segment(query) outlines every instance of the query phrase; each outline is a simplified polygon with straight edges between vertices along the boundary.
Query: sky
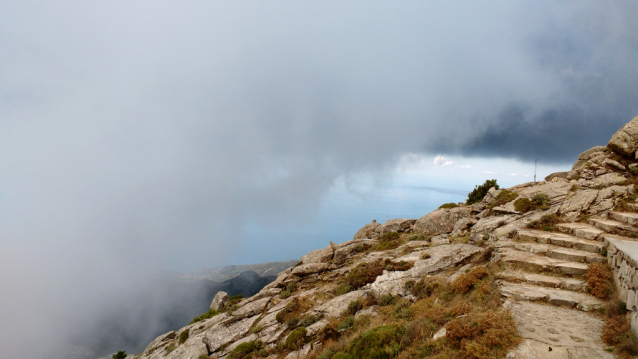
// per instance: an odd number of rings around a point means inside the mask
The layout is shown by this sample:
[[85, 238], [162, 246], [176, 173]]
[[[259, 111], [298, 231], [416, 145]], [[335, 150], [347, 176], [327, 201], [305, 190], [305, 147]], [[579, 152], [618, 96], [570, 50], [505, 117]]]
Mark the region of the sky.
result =
[[638, 4], [634, 1], [451, 1], [441, 2], [321, 1], [234, 2], [194, 1], [4, 1], [0, 1], [0, 285], [0, 348], [7, 357], [55, 358], [72, 339], [116, 313], [138, 313], [169, 305], [174, 298], [165, 294], [165, 303], [149, 303], [159, 273], [246, 262], [286, 260], [327, 245], [327, 240], [344, 241], [368, 221], [393, 215], [420, 216], [434, 209], [439, 201], [463, 200], [461, 193], [492, 177], [505, 186], [533, 180], [533, 160], [539, 159], [538, 176], [569, 169], [581, 151], [606, 143], [614, 132], [638, 114]]

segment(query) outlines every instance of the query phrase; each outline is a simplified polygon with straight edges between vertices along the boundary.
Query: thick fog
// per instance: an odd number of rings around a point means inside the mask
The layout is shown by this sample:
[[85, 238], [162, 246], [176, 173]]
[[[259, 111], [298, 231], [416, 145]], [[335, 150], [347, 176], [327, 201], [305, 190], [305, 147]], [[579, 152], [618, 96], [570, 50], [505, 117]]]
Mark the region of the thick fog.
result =
[[153, 314], [181, 299], [178, 294], [156, 291], [161, 271], [213, 267], [242, 252], [242, 231], [253, 222], [303, 223], [313, 216], [334, 179], [364, 173], [383, 177], [405, 153], [530, 160], [538, 158], [547, 163], [568, 164], [584, 149], [605, 143], [618, 128], [638, 114], [638, 3], [629, 0], [600, 2], [512, 1], [465, 2], [287, 1], [270, 2], [150, 1], [1, 1], [0, 6], [0, 324], [1, 357], [55, 359], [67, 344], [76, 344], [100, 323], [124, 316], [141, 331], [153, 331]]

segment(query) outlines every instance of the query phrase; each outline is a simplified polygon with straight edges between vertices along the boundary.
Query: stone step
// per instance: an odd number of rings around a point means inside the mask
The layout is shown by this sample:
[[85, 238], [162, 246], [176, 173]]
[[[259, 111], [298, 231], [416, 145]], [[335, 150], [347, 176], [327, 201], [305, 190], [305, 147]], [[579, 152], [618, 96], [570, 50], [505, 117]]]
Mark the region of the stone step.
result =
[[632, 238], [614, 234], [607, 234], [602, 235], [601, 238], [604, 242], [607, 247], [608, 245], [609, 239], [616, 240], [632, 242], [637, 242], [638, 238]]
[[587, 220], [590, 224], [610, 233], [618, 232], [623, 233], [627, 232], [630, 233], [638, 233], [638, 228], [635, 227], [626, 223], [619, 222], [614, 220], [597, 218], [591, 218]]
[[627, 203], [628, 206], [632, 209], [638, 211], [638, 203]]
[[513, 249], [514, 248], [502, 248], [498, 250], [497, 258], [504, 263], [511, 263], [516, 265], [520, 265], [526, 268], [530, 268], [533, 270], [542, 270], [558, 272], [568, 275], [581, 275], [585, 273], [588, 267], [587, 264], [570, 261], [561, 260], [545, 256], [538, 255]]
[[[516, 250], [538, 254], [561, 260], [585, 263], [606, 263], [606, 258], [600, 254], [596, 254], [591, 252], [561, 247], [548, 244], [541, 244], [533, 242], [518, 242], [512, 247]], [[601, 246], [605, 243], [599, 242]]]
[[588, 294], [559, 289], [555, 289], [526, 284], [515, 283], [499, 280], [497, 282], [501, 295], [511, 299], [522, 301], [537, 301], [546, 302], [552, 305], [578, 309], [578, 310], [587, 311], [595, 310], [603, 307], [602, 301]]
[[505, 281], [516, 283], [524, 283], [553, 288], [558, 288], [572, 291], [583, 292], [588, 288], [586, 282], [577, 279], [562, 277], [551, 276], [547, 275], [530, 273], [521, 271], [516, 271], [506, 270], [496, 274], [496, 278], [507, 280]]
[[633, 226], [638, 224], [638, 213], [618, 212], [610, 212], [609, 215], [611, 218], [620, 222], [626, 223]]
[[571, 222], [567, 223], [560, 223], [555, 226], [559, 231], [564, 233], [569, 234], [582, 239], [591, 240], [597, 240], [599, 235], [605, 233], [604, 231], [588, 224], [576, 222]]
[[544, 244], [550, 244], [561, 247], [570, 248], [593, 253], [600, 253], [604, 244], [600, 241], [589, 240], [575, 237], [564, 233], [556, 233], [537, 230], [523, 229], [519, 229], [517, 232], [519, 239], [529, 240]]

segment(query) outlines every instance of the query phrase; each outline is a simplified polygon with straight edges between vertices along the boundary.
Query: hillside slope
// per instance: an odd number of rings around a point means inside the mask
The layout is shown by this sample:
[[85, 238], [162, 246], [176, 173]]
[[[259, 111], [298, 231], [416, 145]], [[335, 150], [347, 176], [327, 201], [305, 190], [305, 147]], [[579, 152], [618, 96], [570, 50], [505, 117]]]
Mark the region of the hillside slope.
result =
[[420, 358], [424, 357], [467, 358], [507, 357], [512, 358], [608, 358], [638, 354], [627, 317], [636, 329], [636, 295], [638, 276], [633, 266], [638, 260], [635, 239], [638, 235], [638, 218], [635, 187], [638, 182], [638, 116], [616, 133], [607, 146], [598, 146], [582, 153], [570, 172], [552, 174], [541, 183], [526, 183], [506, 189], [492, 188], [480, 203], [437, 210], [417, 219], [394, 219], [383, 224], [370, 223], [357, 232], [353, 240], [338, 245], [332, 242], [325, 248], [307, 253], [299, 264], [280, 273], [275, 281], [250, 298], [230, 301], [209, 312], [208, 318], [157, 338], [136, 358], [249, 358], [253, 357], [342, 359], [347, 358]]

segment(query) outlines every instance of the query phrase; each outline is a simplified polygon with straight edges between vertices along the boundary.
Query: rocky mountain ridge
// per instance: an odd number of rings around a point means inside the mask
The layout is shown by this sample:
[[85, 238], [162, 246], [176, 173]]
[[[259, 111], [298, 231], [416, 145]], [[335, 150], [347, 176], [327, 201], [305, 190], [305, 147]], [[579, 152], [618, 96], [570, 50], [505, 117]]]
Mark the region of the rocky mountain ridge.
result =
[[[410, 358], [415, 357], [602, 358], [638, 354], [630, 335], [638, 332], [637, 290], [638, 234], [638, 206], [635, 202], [638, 179], [638, 121], [638, 116], [613, 135], [607, 146], [597, 146], [582, 153], [570, 171], [552, 174], [540, 183], [525, 183], [506, 189], [491, 188], [480, 203], [436, 210], [418, 219], [393, 219], [381, 224], [374, 221], [360, 229], [351, 241], [330, 245], [304, 255], [298, 264], [280, 273], [275, 281], [250, 298], [213, 301], [207, 318], [156, 338], [135, 359], [183, 358], [187, 359], [268, 357], [273, 358]], [[626, 324], [631, 330], [618, 330], [629, 342], [621, 344], [620, 334], [609, 335], [609, 322], [621, 327]], [[607, 270], [617, 289], [601, 290], [597, 283], [605, 283]]]

